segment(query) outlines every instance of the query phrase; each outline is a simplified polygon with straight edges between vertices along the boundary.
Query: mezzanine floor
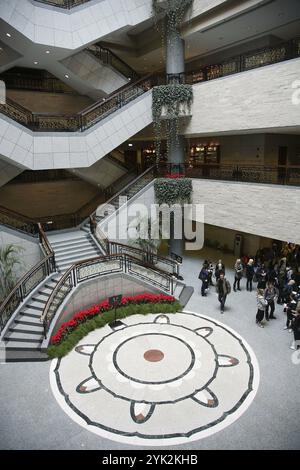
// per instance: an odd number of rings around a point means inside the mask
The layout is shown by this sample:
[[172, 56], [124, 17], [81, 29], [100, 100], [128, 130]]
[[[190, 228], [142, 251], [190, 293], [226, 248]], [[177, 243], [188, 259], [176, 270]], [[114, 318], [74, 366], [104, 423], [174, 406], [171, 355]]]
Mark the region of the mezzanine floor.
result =
[[[221, 316], [216, 295], [212, 287], [206, 299], [200, 296], [198, 276], [201, 265], [201, 257], [189, 253], [185, 258], [182, 270], [186, 284], [195, 286], [195, 292], [185, 309], [218, 321], [232, 329], [247, 342], [257, 358], [260, 371], [260, 381], [256, 395], [245, 411], [233, 423], [216, 433], [198, 440], [191, 440], [174, 446], [164, 443], [162, 448], [193, 449], [300, 449], [300, 401], [299, 390], [300, 384], [299, 365], [294, 365], [291, 359], [292, 352], [289, 348], [293, 336], [283, 329], [285, 317], [280, 306], [276, 308], [277, 320], [270, 321], [263, 330], [255, 325], [256, 302], [255, 293], [248, 293], [245, 289], [245, 281], [242, 282], [242, 292], [232, 293], [228, 298], [225, 314]], [[5, 449], [120, 449], [143, 448], [143, 444], [133, 440], [131, 444], [108, 439], [89, 431], [75, 422], [58, 404], [53, 395], [49, 380], [50, 363], [11, 363], [0, 365], [0, 377], [1, 381], [0, 394], [0, 448]], [[223, 256], [226, 266], [232, 266], [233, 260], [231, 256]], [[220, 254], [215, 252], [206, 254], [217, 260]], [[229, 281], [233, 280], [232, 270], [227, 270]], [[226, 394], [231, 397], [229, 385]], [[152, 448], [159, 448], [156, 441]], [[187, 419], [183, 412], [182, 420]], [[235, 369], [231, 366], [228, 371]]]

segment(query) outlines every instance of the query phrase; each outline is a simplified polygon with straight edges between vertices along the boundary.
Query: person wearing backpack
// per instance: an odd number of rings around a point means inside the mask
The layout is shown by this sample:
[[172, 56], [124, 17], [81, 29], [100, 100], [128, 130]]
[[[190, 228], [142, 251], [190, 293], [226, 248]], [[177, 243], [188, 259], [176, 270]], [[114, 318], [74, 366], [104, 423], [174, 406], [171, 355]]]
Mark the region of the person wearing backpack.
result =
[[225, 277], [224, 273], [220, 273], [219, 279], [217, 280], [216, 287], [216, 291], [218, 295], [218, 299], [220, 303], [220, 306], [221, 314], [223, 314], [228, 293], [229, 295], [231, 291], [231, 286], [229, 282]]

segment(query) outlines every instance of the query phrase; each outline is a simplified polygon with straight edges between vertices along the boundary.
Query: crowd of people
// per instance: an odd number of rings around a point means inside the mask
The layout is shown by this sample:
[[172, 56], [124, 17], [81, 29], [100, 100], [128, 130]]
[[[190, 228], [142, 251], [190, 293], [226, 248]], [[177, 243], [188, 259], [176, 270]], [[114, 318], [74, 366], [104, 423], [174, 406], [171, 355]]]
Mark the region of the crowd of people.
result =
[[[254, 257], [248, 256], [236, 260], [234, 267], [234, 279], [233, 288], [234, 292], [241, 291], [241, 283], [242, 279], [246, 279], [246, 290], [251, 292], [255, 285], [257, 300], [256, 323], [259, 327], [264, 328], [265, 324], [271, 320], [276, 320], [275, 311], [276, 303], [282, 306], [286, 316], [286, 323], [284, 328], [295, 335], [290, 348], [295, 350], [300, 347], [300, 249], [299, 245], [285, 244], [280, 250], [275, 243], [271, 249], [259, 250]], [[199, 278], [202, 282], [201, 289], [201, 295], [205, 297], [210, 287], [215, 285], [220, 305], [220, 310], [223, 315], [224, 312], [226, 300], [231, 291], [231, 284], [226, 278], [226, 271], [224, 263], [220, 259], [215, 266], [210, 260], [205, 260], [199, 274]]]

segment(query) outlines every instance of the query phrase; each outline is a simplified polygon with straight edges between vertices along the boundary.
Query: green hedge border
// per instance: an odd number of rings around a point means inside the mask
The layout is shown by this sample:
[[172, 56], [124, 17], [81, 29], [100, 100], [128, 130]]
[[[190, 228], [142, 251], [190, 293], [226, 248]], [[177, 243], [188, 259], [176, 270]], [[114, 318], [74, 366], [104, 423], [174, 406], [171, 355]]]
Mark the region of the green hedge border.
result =
[[[61, 358], [65, 356], [89, 333], [96, 329], [104, 327], [105, 325], [114, 321], [114, 310], [98, 315], [80, 325], [72, 332], [68, 336], [63, 342], [58, 345], [48, 346], [47, 353], [50, 359], [57, 358]], [[122, 319], [137, 314], [146, 315], [152, 313], [174, 313], [182, 311], [182, 307], [178, 301], [169, 304], [163, 303], [153, 303], [137, 305], [130, 305], [118, 308], [117, 313], [117, 318]]]

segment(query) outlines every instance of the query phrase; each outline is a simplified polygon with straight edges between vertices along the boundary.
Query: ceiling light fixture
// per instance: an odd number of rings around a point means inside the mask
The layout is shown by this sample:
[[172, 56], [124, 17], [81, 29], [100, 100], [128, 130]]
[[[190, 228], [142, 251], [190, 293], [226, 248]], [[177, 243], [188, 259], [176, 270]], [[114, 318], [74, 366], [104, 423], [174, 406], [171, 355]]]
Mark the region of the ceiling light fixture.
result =
[[133, 144], [131, 143], [128, 144], [129, 147], [133, 147]]
[[50, 51], [48, 50], [45, 51], [46, 54], [50, 54]]
[[69, 76], [68, 74], [67, 74], [65, 74], [65, 78], [67, 78], [68, 80]]
[[38, 61], [34, 61], [34, 65], [37, 65], [38, 63]]
[[10, 38], [11, 38], [11, 34], [10, 33], [6, 33], [6, 36]]

